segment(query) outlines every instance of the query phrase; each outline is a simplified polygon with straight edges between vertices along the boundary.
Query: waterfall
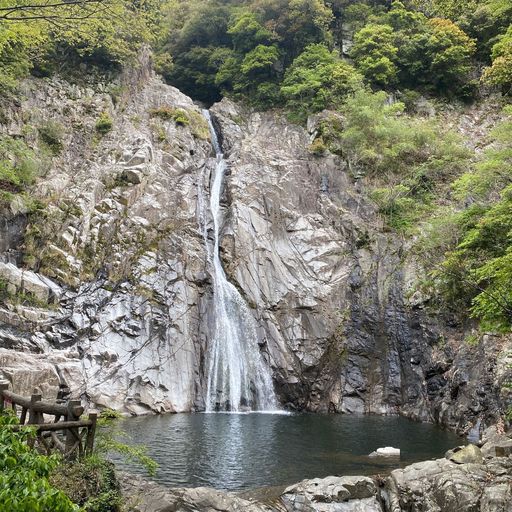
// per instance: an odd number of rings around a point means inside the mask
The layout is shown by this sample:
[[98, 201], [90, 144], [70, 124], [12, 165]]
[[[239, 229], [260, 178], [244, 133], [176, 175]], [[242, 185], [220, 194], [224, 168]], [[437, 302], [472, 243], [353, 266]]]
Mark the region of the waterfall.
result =
[[[227, 165], [222, 152], [219, 141], [208, 110], [203, 110], [204, 115], [210, 127], [212, 142], [216, 155], [215, 169], [211, 179], [209, 208], [213, 221], [214, 238], [211, 250], [207, 234], [206, 208], [205, 199], [200, 200], [199, 209], [208, 260], [212, 270], [214, 311], [214, 328], [208, 343], [207, 360], [207, 394], [205, 402], [207, 412], [220, 411], [260, 411], [267, 410], [274, 411], [278, 409], [270, 372], [264, 361], [259, 348], [257, 331], [254, 319], [245, 301], [235, 286], [228, 281], [220, 259], [219, 246], [219, 232], [222, 219], [220, 204], [223, 182]], [[205, 176], [203, 176], [199, 187], [204, 186]]]

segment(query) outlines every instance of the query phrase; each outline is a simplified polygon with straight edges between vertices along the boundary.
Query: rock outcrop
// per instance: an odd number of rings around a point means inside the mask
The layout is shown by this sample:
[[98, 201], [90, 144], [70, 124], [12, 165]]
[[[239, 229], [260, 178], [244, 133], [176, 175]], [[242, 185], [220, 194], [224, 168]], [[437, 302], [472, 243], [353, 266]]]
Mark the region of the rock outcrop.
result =
[[[202, 410], [205, 390], [205, 358], [211, 326], [212, 288], [207, 266], [206, 246], [199, 220], [204, 212], [213, 162], [208, 129], [198, 106], [177, 90], [159, 81], [144, 60], [138, 70], [127, 72], [119, 82], [79, 86], [57, 79], [27, 81], [22, 104], [6, 114], [8, 121], [0, 130], [11, 135], [20, 134], [25, 124], [36, 128], [50, 120], [63, 126], [62, 153], [56, 156], [37, 193], [47, 203], [43, 214], [5, 212], [2, 233], [0, 276], [14, 298], [8, 307], [0, 308], [0, 347], [13, 352], [8, 366], [0, 366], [0, 371], [17, 389], [15, 361], [34, 358], [34, 374], [45, 372], [50, 360], [57, 379], [43, 382], [48, 395], [56, 392], [58, 382], [66, 381], [75, 394], [98, 406], [112, 407], [132, 414]], [[436, 421], [461, 431], [495, 421], [511, 397], [504, 384], [510, 376], [511, 339], [486, 336], [476, 347], [466, 345], [460, 334], [425, 313], [423, 298], [415, 291], [419, 270], [403, 242], [383, 229], [373, 205], [363, 197], [364, 183], [354, 182], [338, 156], [314, 157], [308, 150], [311, 134], [274, 113], [253, 113], [225, 99], [211, 109], [229, 164], [223, 197], [222, 256], [227, 275], [247, 301], [258, 324], [261, 350], [271, 370], [281, 403], [291, 409], [324, 412], [400, 413], [421, 420]], [[112, 118], [112, 130], [102, 137], [95, 128], [98, 118], [106, 113]], [[38, 299], [32, 304], [16, 303], [16, 295], [27, 293]], [[9, 228], [11, 221], [25, 231], [22, 238]]]
[[119, 474], [119, 480], [122, 492], [126, 500], [129, 510], [135, 512], [193, 512], [197, 511], [220, 512], [271, 512], [270, 507], [240, 498], [234, 494], [220, 491], [210, 488], [194, 488], [190, 489], [184, 488], [167, 489], [134, 475], [128, 474]]

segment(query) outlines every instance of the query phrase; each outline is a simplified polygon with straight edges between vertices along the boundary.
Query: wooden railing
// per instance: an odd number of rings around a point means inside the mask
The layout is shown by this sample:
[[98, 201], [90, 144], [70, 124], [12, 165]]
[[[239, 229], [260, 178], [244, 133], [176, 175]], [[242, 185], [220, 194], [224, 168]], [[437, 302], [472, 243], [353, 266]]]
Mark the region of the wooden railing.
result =
[[[17, 416], [19, 413], [19, 425], [13, 425], [9, 427], [17, 430], [29, 425], [35, 428], [36, 436], [29, 438], [29, 444], [48, 454], [57, 451], [61, 452], [67, 459], [82, 458], [93, 453], [97, 417], [96, 413], [90, 413], [87, 420], [81, 420], [84, 409], [80, 401], [72, 400], [62, 403], [43, 401], [41, 395], [33, 394], [29, 399], [9, 391], [9, 383], [1, 381], [0, 386], [0, 412], [10, 406]], [[53, 416], [53, 421], [45, 422], [45, 415]]]

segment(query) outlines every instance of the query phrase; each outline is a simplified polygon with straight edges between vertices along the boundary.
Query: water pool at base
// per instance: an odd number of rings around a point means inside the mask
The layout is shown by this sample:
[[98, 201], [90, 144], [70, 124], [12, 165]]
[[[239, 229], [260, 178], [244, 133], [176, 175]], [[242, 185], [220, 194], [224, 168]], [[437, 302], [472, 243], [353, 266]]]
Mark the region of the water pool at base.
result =
[[[160, 465], [154, 480], [163, 485], [192, 487], [207, 486], [219, 489], [239, 490], [286, 485], [308, 478], [343, 475], [386, 473], [398, 466], [426, 459], [442, 457], [446, 450], [461, 444], [461, 438], [430, 424], [422, 424], [399, 417], [297, 414], [293, 415], [265, 414], [206, 414], [196, 413], [132, 418], [122, 421], [122, 427], [136, 443], [146, 444], [149, 453]], [[382, 461], [366, 456], [372, 451], [385, 445], [402, 449], [401, 461]], [[121, 463], [121, 468], [138, 473], [135, 467]]]

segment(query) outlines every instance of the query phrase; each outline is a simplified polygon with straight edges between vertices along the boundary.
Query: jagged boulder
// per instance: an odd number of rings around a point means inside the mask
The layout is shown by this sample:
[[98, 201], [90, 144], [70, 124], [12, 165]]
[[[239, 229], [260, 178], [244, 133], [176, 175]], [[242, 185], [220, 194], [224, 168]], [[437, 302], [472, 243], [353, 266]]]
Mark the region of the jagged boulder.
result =
[[375, 483], [371, 478], [359, 476], [353, 476], [337, 477], [332, 476], [320, 479], [305, 480], [295, 485], [288, 487], [281, 496], [281, 501], [288, 512], [383, 512], [377, 498], [377, 489]]
[[401, 512], [405, 509], [409, 512], [502, 512], [512, 509], [512, 490], [510, 485], [512, 472], [512, 458], [495, 458], [484, 463], [457, 463], [445, 458], [432, 461], [420, 462], [392, 472], [386, 481], [384, 497], [385, 497], [387, 512]]
[[483, 457], [482, 452], [479, 447], [472, 444], [465, 446], [460, 446], [449, 451], [445, 454], [445, 458], [459, 464], [466, 464], [470, 463], [479, 464], [483, 463]]
[[263, 512], [271, 510], [270, 508], [239, 497], [234, 494], [209, 488], [197, 488], [189, 489], [181, 488], [167, 489], [134, 475], [123, 473], [119, 473], [119, 478], [122, 494], [127, 498], [129, 510], [135, 512]]

